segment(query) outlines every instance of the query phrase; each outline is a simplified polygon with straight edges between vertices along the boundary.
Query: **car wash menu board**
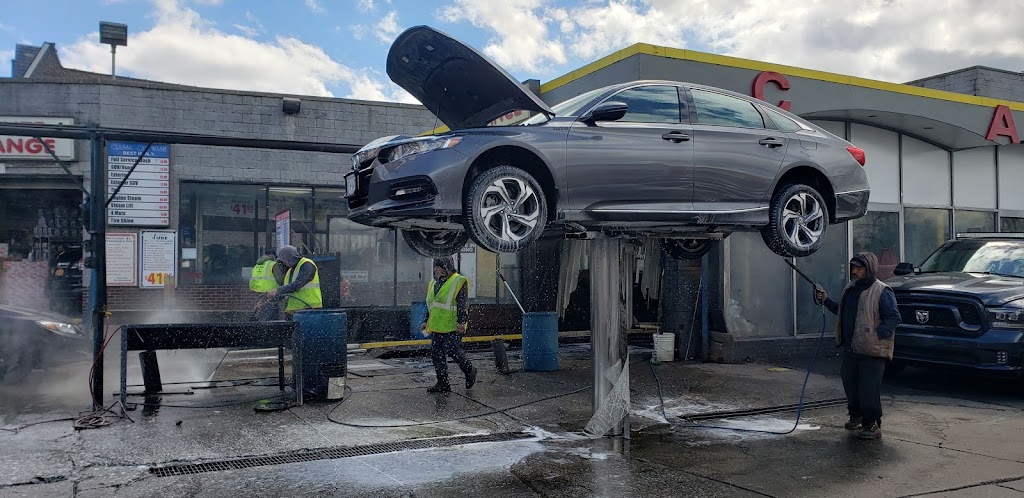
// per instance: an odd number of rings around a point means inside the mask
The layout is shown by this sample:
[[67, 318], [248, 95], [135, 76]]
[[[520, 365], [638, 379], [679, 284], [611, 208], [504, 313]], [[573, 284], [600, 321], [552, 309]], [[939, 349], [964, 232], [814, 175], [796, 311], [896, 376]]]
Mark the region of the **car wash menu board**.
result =
[[142, 230], [141, 235], [141, 252], [140, 256], [141, 266], [140, 280], [139, 285], [143, 288], [163, 288], [171, 277], [176, 277], [177, 259], [177, 237], [175, 231], [153, 231]]
[[170, 165], [168, 144], [152, 144], [134, 169], [132, 167], [142, 154], [148, 144], [133, 142], [107, 142], [107, 189], [109, 197], [124, 180], [124, 184], [108, 206], [108, 224], [112, 226], [148, 226], [169, 227], [170, 199]]

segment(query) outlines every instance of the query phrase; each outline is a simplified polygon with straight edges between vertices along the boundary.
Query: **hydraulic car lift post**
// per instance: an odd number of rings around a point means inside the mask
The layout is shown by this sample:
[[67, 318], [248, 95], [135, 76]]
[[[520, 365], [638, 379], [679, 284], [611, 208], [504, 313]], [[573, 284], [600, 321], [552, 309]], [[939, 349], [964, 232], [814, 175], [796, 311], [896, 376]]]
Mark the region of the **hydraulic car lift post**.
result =
[[[593, 392], [592, 416], [604, 404], [614, 384], [614, 379], [608, 379], [606, 375], [609, 369], [620, 362], [624, 367], [628, 360], [625, 337], [622, 330], [621, 317], [622, 289], [621, 260], [623, 249], [622, 239], [598, 237], [589, 241], [590, 247], [591, 303], [592, 301], [591, 326]], [[605, 435], [615, 438], [614, 443], [617, 447], [623, 437], [629, 437], [628, 409], [623, 419], [615, 424]]]

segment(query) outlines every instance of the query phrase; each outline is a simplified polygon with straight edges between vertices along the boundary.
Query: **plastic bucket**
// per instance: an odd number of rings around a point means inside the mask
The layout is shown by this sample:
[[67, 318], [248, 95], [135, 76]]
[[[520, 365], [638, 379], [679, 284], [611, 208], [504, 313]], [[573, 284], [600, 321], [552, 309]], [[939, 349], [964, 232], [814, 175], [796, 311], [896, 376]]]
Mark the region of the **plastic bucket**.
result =
[[554, 312], [533, 312], [524, 314], [522, 322], [523, 366], [524, 371], [554, 371], [559, 369], [558, 352], [558, 314]]
[[653, 335], [654, 339], [654, 347], [656, 358], [659, 361], [663, 362], [674, 361], [675, 343], [675, 333], [659, 333]]
[[293, 319], [298, 324], [302, 337], [302, 367], [303, 389], [321, 399], [326, 398], [327, 388], [327, 377], [321, 375], [322, 366], [329, 366], [333, 369], [347, 370], [347, 315], [344, 311], [318, 309], [295, 312]]
[[414, 340], [427, 338], [428, 336], [421, 332], [420, 326], [428, 319], [427, 306], [425, 301], [417, 301], [411, 303], [410, 330], [410, 338]]

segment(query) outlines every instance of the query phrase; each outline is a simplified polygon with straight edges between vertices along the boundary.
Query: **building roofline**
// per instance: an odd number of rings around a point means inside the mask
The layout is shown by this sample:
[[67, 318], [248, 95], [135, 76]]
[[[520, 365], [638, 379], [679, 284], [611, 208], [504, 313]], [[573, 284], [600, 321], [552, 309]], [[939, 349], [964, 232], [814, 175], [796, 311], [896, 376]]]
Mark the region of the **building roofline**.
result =
[[1014, 110], [1024, 111], [1024, 102], [1016, 102], [931, 89], [822, 71], [769, 63], [760, 61], [642, 43], [637, 43], [542, 84], [541, 93], [551, 91], [618, 62], [636, 55], [646, 55], [761, 71], [773, 71], [796, 77], [909, 95], [987, 107], [1005, 105]]
[[1024, 76], [1024, 71], [1019, 72], [987, 66], [979, 65], [975, 65], [969, 67], [946, 72], [913, 80], [905, 84], [919, 83], [924, 81], [962, 73], [973, 70], [984, 70], [991, 71], [1018, 76]]
[[49, 50], [53, 47], [53, 43], [49, 42], [44, 42], [35, 56], [31, 64], [22, 77], [25, 78], [30, 78], [35, 70], [39, 64], [43, 59], [48, 50]]

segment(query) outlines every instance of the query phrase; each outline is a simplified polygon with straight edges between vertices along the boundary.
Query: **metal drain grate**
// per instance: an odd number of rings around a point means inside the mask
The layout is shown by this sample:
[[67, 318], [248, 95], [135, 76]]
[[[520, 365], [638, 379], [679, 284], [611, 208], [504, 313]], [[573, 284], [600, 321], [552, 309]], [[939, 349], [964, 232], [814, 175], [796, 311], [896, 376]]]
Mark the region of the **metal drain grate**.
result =
[[[757, 415], [797, 411], [799, 404], [789, 404], [770, 407], [728, 411], [724, 411], [692, 414], [688, 415], [681, 415], [678, 417], [691, 422], [719, 419], [752, 416]], [[846, 398], [835, 398], [824, 400], [808, 402], [803, 403], [802, 410], [808, 410], [818, 408], [823, 408], [848, 404]]]
[[532, 434], [516, 432], [478, 435], [441, 437], [355, 446], [301, 450], [277, 454], [235, 458], [226, 460], [197, 463], [154, 465], [149, 468], [149, 472], [158, 477], [178, 476], [266, 466], [355, 457], [403, 451], [457, 446], [463, 444], [512, 441], [534, 437]]

